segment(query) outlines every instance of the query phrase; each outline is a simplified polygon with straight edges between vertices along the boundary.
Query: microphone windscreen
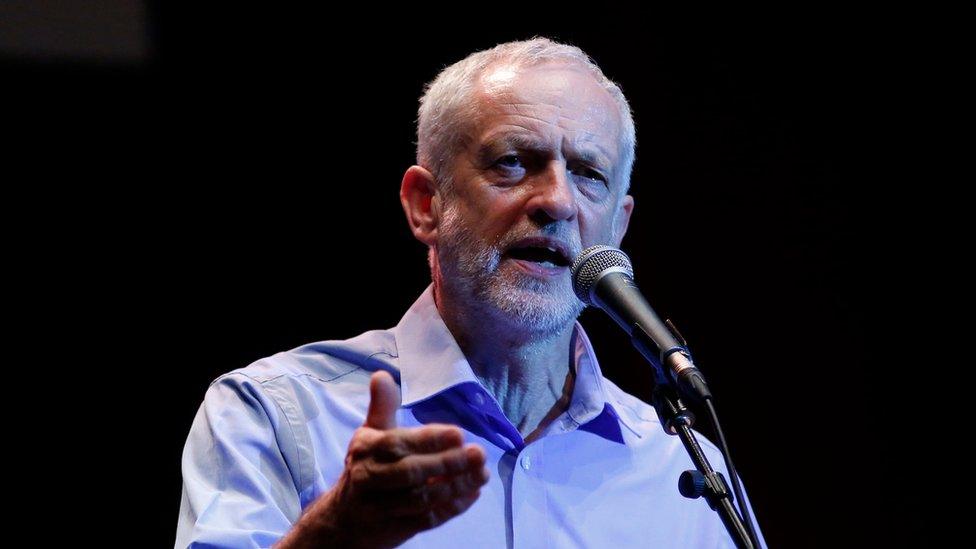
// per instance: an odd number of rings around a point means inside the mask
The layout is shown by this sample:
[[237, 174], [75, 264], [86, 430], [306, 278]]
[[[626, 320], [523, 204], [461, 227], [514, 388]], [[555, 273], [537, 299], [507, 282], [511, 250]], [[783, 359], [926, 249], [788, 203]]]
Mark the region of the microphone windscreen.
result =
[[579, 299], [587, 305], [592, 305], [591, 290], [599, 279], [609, 272], [625, 272], [633, 280], [633, 271], [630, 259], [624, 252], [617, 248], [604, 245], [596, 245], [583, 250], [573, 263], [572, 268], [573, 289]]

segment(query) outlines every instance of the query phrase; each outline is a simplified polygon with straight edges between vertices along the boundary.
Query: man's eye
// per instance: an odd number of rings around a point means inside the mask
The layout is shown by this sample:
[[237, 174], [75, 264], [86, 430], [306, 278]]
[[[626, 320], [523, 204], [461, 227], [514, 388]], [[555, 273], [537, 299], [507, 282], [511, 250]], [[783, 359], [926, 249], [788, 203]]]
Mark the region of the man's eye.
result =
[[601, 173], [595, 170], [589, 168], [583, 167], [578, 168], [573, 171], [578, 175], [607, 185], [607, 178]]
[[496, 161], [496, 165], [507, 168], [516, 168], [521, 165], [521, 161], [518, 155], [510, 154], [512, 155], [506, 155], [501, 157]]

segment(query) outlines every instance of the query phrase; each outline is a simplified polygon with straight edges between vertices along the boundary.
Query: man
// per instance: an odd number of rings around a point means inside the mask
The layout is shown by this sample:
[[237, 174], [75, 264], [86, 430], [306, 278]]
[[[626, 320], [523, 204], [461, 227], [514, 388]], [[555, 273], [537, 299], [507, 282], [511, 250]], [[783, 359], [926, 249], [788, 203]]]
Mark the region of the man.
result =
[[[402, 544], [419, 547], [645, 547], [733, 546], [717, 516], [703, 502], [683, 499], [675, 487], [679, 473], [692, 467], [677, 439], [663, 433], [653, 409], [602, 377], [593, 350], [576, 319], [583, 307], [572, 291], [569, 264], [583, 248], [597, 244], [620, 245], [635, 203], [627, 193], [635, 145], [633, 121], [625, 97], [579, 49], [540, 38], [479, 52], [442, 71], [421, 100], [418, 128], [418, 164], [405, 171], [400, 196], [410, 229], [428, 248], [433, 282], [396, 327], [347, 340], [315, 343], [273, 356], [217, 379], [210, 388], [190, 433], [184, 455], [184, 491], [176, 546], [391, 547]], [[712, 464], [722, 462], [717, 450], [703, 441]]]

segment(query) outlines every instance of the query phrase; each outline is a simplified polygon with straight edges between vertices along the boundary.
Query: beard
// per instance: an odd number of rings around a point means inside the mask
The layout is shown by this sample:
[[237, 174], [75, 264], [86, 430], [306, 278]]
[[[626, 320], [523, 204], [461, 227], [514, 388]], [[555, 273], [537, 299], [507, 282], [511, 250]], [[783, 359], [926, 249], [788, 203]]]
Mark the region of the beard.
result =
[[585, 306], [575, 295], [570, 276], [541, 279], [523, 272], [507, 261], [502, 252], [512, 244], [525, 237], [542, 236], [557, 238], [568, 244], [573, 258], [581, 249], [579, 238], [566, 230], [561, 231], [556, 223], [541, 228], [530, 226], [520, 229], [515, 228], [491, 242], [483, 241], [466, 225], [457, 206], [451, 203], [443, 212], [436, 251], [442, 289], [476, 312], [496, 317], [516, 326], [521, 331], [543, 336], [557, 334], [578, 317]]

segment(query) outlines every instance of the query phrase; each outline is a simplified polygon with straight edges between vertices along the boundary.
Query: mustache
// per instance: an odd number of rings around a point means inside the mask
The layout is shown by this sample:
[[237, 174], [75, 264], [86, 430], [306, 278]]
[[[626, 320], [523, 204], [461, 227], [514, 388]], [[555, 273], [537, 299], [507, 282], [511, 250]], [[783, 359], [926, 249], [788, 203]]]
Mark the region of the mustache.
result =
[[573, 261], [582, 251], [582, 246], [579, 234], [573, 231], [567, 226], [548, 225], [541, 228], [535, 227], [528, 227], [515, 229], [507, 233], [495, 242], [493, 246], [499, 254], [517, 242], [525, 239], [539, 237], [545, 237], [560, 241], [565, 244], [567, 250], [570, 255], [569, 259]]

